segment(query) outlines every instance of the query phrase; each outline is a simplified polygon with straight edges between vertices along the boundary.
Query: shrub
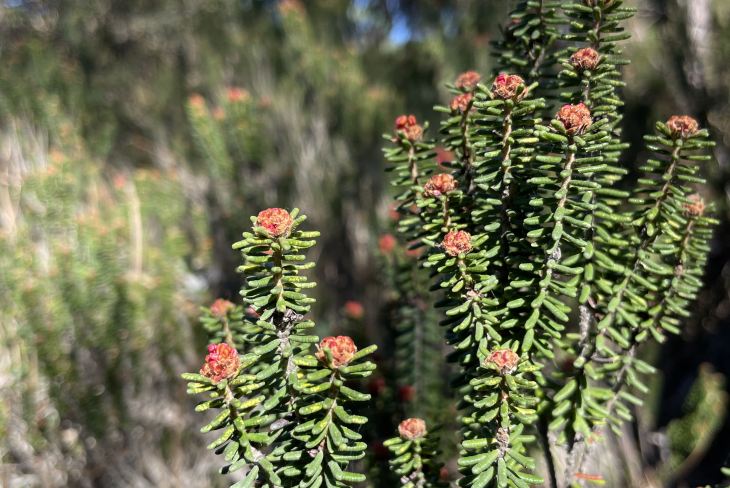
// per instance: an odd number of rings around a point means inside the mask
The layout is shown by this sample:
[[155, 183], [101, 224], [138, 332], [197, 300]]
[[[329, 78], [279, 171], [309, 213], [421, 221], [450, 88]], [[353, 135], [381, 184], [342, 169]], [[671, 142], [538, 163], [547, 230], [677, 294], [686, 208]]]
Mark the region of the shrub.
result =
[[[560, 464], [553, 459], [561, 450], [543, 449], [551, 485], [576, 486], [583, 481], [605, 483], [601, 475], [582, 471], [589, 449], [602, 440], [604, 425], [620, 436], [622, 421], [632, 420], [632, 409], [650, 389], [641, 377], [655, 369], [638, 355], [639, 345], [677, 333], [700, 287], [714, 219], [693, 185], [705, 184], [698, 174], [711, 140], [690, 116], [673, 116], [644, 138], [651, 156], [640, 169], [647, 174], [633, 182], [621, 181], [628, 172], [618, 164], [625, 144], [621, 135], [621, 66], [626, 65], [617, 43], [628, 38], [620, 24], [635, 13], [620, 0], [585, 0], [568, 4], [520, 1], [495, 48], [498, 69], [490, 79], [470, 70], [447, 86], [454, 99], [434, 110], [447, 114], [433, 140], [415, 115], [399, 116], [384, 152], [394, 186], [403, 189], [396, 197], [401, 243], [418, 253], [419, 274], [429, 276], [433, 306], [444, 311], [439, 323], [453, 351], [445, 358], [458, 369], [450, 384], [457, 394], [461, 434], [458, 487], [524, 487], [545, 482], [528, 447], [539, 436], [546, 447], [549, 437], [566, 453]], [[369, 399], [342, 383], [369, 375], [374, 367], [371, 363], [350, 364], [374, 348], [357, 352], [349, 337], [326, 338], [312, 357], [306, 345], [319, 340], [300, 333], [315, 324], [303, 318], [310, 301], [300, 290], [313, 285], [297, 274], [306, 268], [297, 250], [312, 246], [314, 234], [295, 230], [303, 219], [274, 208], [261, 213], [237, 247], [244, 251], [248, 288], [241, 293], [257, 315], [245, 316], [239, 359], [224, 345], [227, 363], [187, 376], [191, 393], [210, 391], [213, 399], [200, 404], [199, 411], [212, 407], [224, 409], [204, 430], [221, 429], [223, 433], [212, 445], [231, 463], [222, 473], [249, 466], [247, 478], [233, 486], [246, 488], [256, 482], [268, 486], [342, 486], [365, 478], [345, 471], [349, 461], [361, 458], [364, 447], [348, 424], [365, 422], [339, 404]], [[393, 456], [390, 464], [404, 486], [441, 486], [437, 441], [422, 419], [409, 419], [400, 424], [399, 437], [385, 442]], [[405, 286], [398, 312], [404, 317], [421, 317]], [[412, 267], [396, 262], [397, 283], [418, 283]], [[400, 341], [398, 357], [416, 363], [413, 341]], [[394, 243], [389, 238], [379, 244], [384, 255], [390, 252]], [[409, 318], [401, 333], [410, 339], [414, 329]], [[436, 162], [437, 154], [451, 154], [451, 161]], [[206, 364], [218, 361], [219, 345]]]

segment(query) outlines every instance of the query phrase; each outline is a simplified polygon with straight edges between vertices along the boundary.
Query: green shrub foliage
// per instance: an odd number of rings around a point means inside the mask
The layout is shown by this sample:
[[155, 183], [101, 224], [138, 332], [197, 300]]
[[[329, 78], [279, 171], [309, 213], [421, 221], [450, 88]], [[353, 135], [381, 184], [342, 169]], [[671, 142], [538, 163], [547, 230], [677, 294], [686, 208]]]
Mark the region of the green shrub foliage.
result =
[[[656, 134], [644, 137], [652, 155], [640, 169], [646, 173], [628, 192], [616, 186], [627, 172], [617, 164], [625, 144], [621, 139], [620, 66], [627, 64], [617, 43], [628, 38], [620, 24], [635, 12], [620, 0], [587, 0], [562, 6], [563, 11], [542, 2], [519, 2], [495, 49], [499, 71], [487, 81], [475, 72], [465, 72], [446, 88], [454, 95], [448, 106], [434, 107], [447, 115], [439, 130], [440, 141], [428, 139], [414, 116], [399, 116], [391, 146], [383, 150], [396, 186], [404, 187], [397, 207], [402, 214], [399, 230], [413, 249], [423, 247], [420, 267], [431, 277], [434, 307], [444, 309], [445, 340], [455, 349], [446, 359], [461, 366], [451, 383], [461, 397], [458, 404], [463, 435], [459, 487], [516, 486], [544, 483], [525, 447], [534, 437], [536, 422], [544, 422], [567, 450], [565, 481], [569, 484], [582, 467], [578, 450], [601, 439], [601, 427], [607, 425], [620, 436], [621, 421], [631, 419], [631, 404], [640, 405], [648, 388], [640, 377], [655, 370], [638, 356], [637, 346], [651, 339], [663, 342], [667, 333], [676, 333], [700, 287], [714, 219], [693, 185], [705, 184], [698, 174], [700, 162], [711, 158], [702, 152], [713, 144], [690, 116], [675, 117], [656, 125]], [[553, 112], [549, 102], [556, 87], [565, 105]], [[439, 151], [452, 157], [436, 166], [434, 160]], [[563, 51], [554, 50], [557, 38], [569, 42]], [[557, 28], [562, 22], [570, 25], [563, 34]], [[559, 61], [564, 68], [559, 74], [552, 71]]]
[[[316, 324], [305, 318], [313, 301], [303, 291], [316, 285], [299, 273], [314, 266], [313, 262], [307, 263], [303, 250], [313, 246], [319, 233], [296, 230], [305, 219], [296, 209], [289, 213], [281, 209], [268, 209], [253, 218], [253, 232], [246, 232], [234, 248], [241, 249], [245, 262], [239, 269], [246, 277], [247, 287], [240, 292], [249, 309], [246, 315], [231, 303], [220, 299], [204, 312], [203, 322], [211, 335], [210, 353], [200, 373], [185, 373], [190, 394], [207, 393], [211, 399], [200, 402], [196, 411], [213, 409], [221, 411], [201, 431], [218, 431], [218, 437], [207, 447], [224, 456], [226, 464], [220, 473], [231, 473], [246, 467], [247, 475], [233, 486], [240, 488], [258, 486], [345, 487], [346, 483], [365, 481], [364, 475], [346, 471], [348, 464], [364, 457], [365, 445], [356, 429], [368, 419], [351, 413], [349, 403], [367, 401], [371, 397], [352, 388], [353, 382], [370, 375], [375, 368], [373, 363], [360, 360], [377, 349], [374, 345], [359, 351], [349, 337], [328, 337], [318, 346], [316, 355], [307, 354], [319, 338], [308, 333]], [[237, 345], [245, 354], [240, 354], [230, 343]]]

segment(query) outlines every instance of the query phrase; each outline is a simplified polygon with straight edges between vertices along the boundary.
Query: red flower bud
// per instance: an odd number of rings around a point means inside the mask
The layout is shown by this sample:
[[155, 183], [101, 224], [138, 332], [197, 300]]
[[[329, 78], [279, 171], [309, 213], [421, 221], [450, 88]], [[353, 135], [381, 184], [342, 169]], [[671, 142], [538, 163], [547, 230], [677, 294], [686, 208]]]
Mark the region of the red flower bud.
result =
[[515, 371], [520, 359], [516, 353], [510, 349], [499, 349], [491, 352], [484, 362], [496, 364], [499, 369], [500, 374], [510, 374]]
[[447, 195], [458, 187], [458, 183], [450, 174], [439, 174], [431, 177], [424, 187], [424, 195], [430, 197], [445, 195]]
[[413, 142], [420, 139], [422, 135], [422, 128], [419, 124], [418, 126], [415, 116], [411, 115], [407, 116], [403, 115], [396, 119], [396, 131], [403, 131], [407, 139]]
[[689, 215], [696, 216], [701, 216], [703, 213], [706, 207], [705, 203], [699, 195], [692, 195], [687, 198], [695, 202], [691, 204], [687, 203], [682, 204], [684, 208]]
[[399, 424], [398, 429], [399, 434], [402, 439], [410, 441], [423, 437], [426, 433], [426, 426], [425, 421], [417, 418], [411, 418], [403, 421]]
[[471, 235], [465, 231], [452, 231], [445, 236], [442, 244], [447, 253], [453, 256], [456, 256], [461, 253], [467, 254], [472, 249], [471, 240]]
[[520, 77], [516, 75], [499, 74], [493, 84], [491, 89], [492, 97], [505, 100], [508, 99], [512, 99], [517, 93], [518, 87], [524, 83], [524, 80]]
[[416, 125], [417, 121], [414, 115], [402, 115], [396, 119], [396, 130], [403, 130], [412, 125]]
[[327, 337], [317, 346], [318, 351], [315, 355], [319, 360], [326, 364], [327, 360], [324, 350], [324, 348], [329, 348], [331, 352], [333, 360], [332, 364], [328, 364], [329, 367], [336, 367], [347, 364], [350, 362], [357, 351], [357, 348], [351, 338], [346, 336], [338, 336], [336, 337]]
[[472, 91], [473, 89], [481, 79], [481, 75], [473, 71], [468, 71], [459, 75], [455, 83], [456, 88], [461, 89], [468, 91]]
[[403, 385], [398, 388], [398, 392], [397, 392], [399, 400], [403, 402], [408, 402], [412, 400], [415, 395], [416, 391], [415, 387], [410, 385]]
[[229, 309], [235, 308], [234, 304], [229, 301], [222, 299], [218, 299], [210, 306], [210, 310], [213, 316], [219, 319], [225, 317]]
[[203, 97], [201, 95], [197, 94], [193, 94], [188, 98], [190, 106], [196, 109], [202, 109], [205, 105], [205, 101]]
[[357, 320], [362, 318], [364, 315], [364, 308], [362, 304], [356, 301], [347, 301], [344, 306], [346, 314], [349, 318]]
[[554, 118], [563, 125], [567, 133], [573, 135], [580, 135], [586, 132], [586, 131], [592, 124], [591, 114], [589, 109], [583, 104], [582, 103], [575, 105], [563, 105]]
[[270, 237], [277, 237], [286, 236], [289, 232], [293, 223], [293, 219], [289, 213], [286, 210], [278, 208], [270, 208], [259, 213], [257, 219], [256, 225], [265, 229], [268, 233]]
[[471, 93], [467, 93], [465, 94], [459, 95], [453, 98], [450, 103], [450, 107], [451, 111], [455, 114], [462, 113], [466, 111], [468, 107], [472, 97]]
[[381, 254], [387, 254], [391, 252], [395, 245], [396, 241], [393, 235], [389, 234], [385, 234], [379, 238], [378, 242]]
[[594, 49], [589, 47], [587, 48], [579, 49], [570, 57], [570, 64], [578, 71], [593, 70], [597, 65], [601, 57]]
[[215, 384], [226, 378], [233, 376], [237, 371], [240, 365], [237, 350], [225, 343], [208, 346], [209, 353], [206, 357], [206, 362], [200, 371], [200, 374], [213, 380]]
[[249, 96], [247, 90], [241, 88], [235, 87], [230, 87], [227, 91], [227, 95], [229, 102], [234, 103], [243, 101], [248, 100]]
[[679, 139], [677, 138], [685, 139], [690, 136], [696, 134], [698, 131], [698, 125], [697, 121], [690, 117], [685, 115], [686, 116], [673, 116], [665, 123], [671, 132], [673, 139]]

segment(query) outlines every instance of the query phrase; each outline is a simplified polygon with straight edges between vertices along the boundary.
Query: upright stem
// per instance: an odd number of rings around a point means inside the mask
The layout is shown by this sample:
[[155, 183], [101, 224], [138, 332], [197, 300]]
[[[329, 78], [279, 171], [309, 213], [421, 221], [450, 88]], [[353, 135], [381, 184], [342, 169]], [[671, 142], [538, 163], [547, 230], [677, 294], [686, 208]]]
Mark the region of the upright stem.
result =
[[411, 178], [414, 185], [418, 185], [418, 170], [416, 162], [414, 159], [415, 152], [415, 148], [411, 145], [408, 154], [408, 161], [411, 173]]
[[[641, 233], [643, 238], [635, 253], [633, 266], [618, 294], [619, 298], [619, 303], [615, 311], [610, 313], [610, 320], [599, 334], [604, 336], [620, 306], [623, 294], [627, 288], [630, 279], [639, 267], [641, 261], [639, 257], [640, 252], [647, 248], [655, 236], [648, 236], [647, 227], [658, 218], [659, 212], [657, 211], [653, 219], [645, 223], [642, 227]], [[607, 403], [606, 407], [610, 416], [619, 393], [625, 382], [628, 375], [628, 369], [632, 366], [638, 344], [635, 340], [636, 332], [632, 332], [632, 343], [626, 353], [629, 360], [625, 362], [617, 375], [612, 388], [614, 395]], [[655, 202], [654, 209], [659, 209], [663, 201], [667, 198], [669, 189], [679, 158], [680, 146], [675, 146], [671, 156], [671, 162], [667, 171], [670, 176], [663, 185], [661, 195]], [[694, 221], [689, 221], [679, 252], [679, 257], [683, 254], [689, 241]], [[666, 294], [657, 312], [651, 318], [654, 326], [665, 310], [667, 299]], [[593, 445], [586, 446], [586, 452], [578, 466], [578, 472], [582, 465]], [[680, 258], [679, 267], [681, 268], [682, 263]], [[586, 356], [586, 360], [593, 359]]]
[[502, 163], [504, 168], [503, 187], [501, 197], [501, 250], [502, 270], [500, 280], [503, 286], [508, 285], [509, 271], [509, 267], [507, 261], [510, 243], [507, 236], [512, 230], [512, 225], [509, 213], [512, 198], [511, 189], [511, 184], [504, 183], [511, 171], [511, 164], [504, 167], [510, 159], [511, 147], [510, 141], [512, 129], [512, 106], [508, 106], [505, 111], [503, 126], [502, 155]]
[[608, 314], [609, 319], [605, 326], [604, 326], [599, 334], [604, 335], [615, 318], [618, 309], [621, 305], [623, 295], [627, 288], [631, 278], [637, 271], [641, 263], [640, 255], [649, 245], [654, 239], [656, 235], [648, 236], [648, 224], [653, 224], [659, 216], [659, 209], [661, 205], [668, 196], [669, 187], [673, 179], [678, 159], [681, 146], [676, 146], [672, 152], [670, 165], [667, 170], [666, 174], [669, 175], [664, 184], [661, 191], [661, 195], [657, 198], [653, 209], [656, 210], [652, 219], [648, 219], [642, 227], [641, 232], [642, 239], [634, 254], [633, 263], [631, 267], [631, 271], [626, 275], [621, 287], [616, 295], [618, 298], [618, 306]]
[[225, 335], [225, 342], [231, 346], [231, 347], [236, 348], [236, 346], [234, 342], [232, 337], [232, 333], [230, 329], [228, 317], [226, 316], [222, 318], [223, 322], [223, 331]]
[[474, 98], [472, 97], [463, 113], [461, 122], [462, 152], [462, 162], [464, 165], [464, 172], [466, 183], [466, 193], [470, 194], [473, 188], [472, 167], [472, 152], [469, 143], [469, 129], [468, 118], [473, 104]]
[[555, 467], [553, 457], [550, 448], [550, 444], [548, 434], [548, 424], [545, 418], [541, 417], [538, 423], [537, 427], [540, 435], [540, 439], [544, 453], [549, 475], [547, 488], [558, 488]]

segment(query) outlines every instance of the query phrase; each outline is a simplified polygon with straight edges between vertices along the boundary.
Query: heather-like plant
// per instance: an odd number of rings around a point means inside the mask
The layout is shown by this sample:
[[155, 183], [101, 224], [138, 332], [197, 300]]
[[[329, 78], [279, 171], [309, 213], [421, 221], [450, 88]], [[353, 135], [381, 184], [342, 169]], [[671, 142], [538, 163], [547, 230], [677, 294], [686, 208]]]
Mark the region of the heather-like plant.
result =
[[437, 425], [428, 430], [425, 422], [418, 418], [410, 418], [401, 422], [398, 427], [399, 436], [385, 441], [384, 445], [392, 452], [395, 458], [390, 460], [391, 467], [395, 473], [401, 476], [400, 481], [403, 488], [424, 487], [428, 488], [450, 486], [445, 482], [439, 481], [443, 464], [434, 459], [441, 452], [438, 448], [439, 437], [432, 435], [443, 426]]
[[[567, 486], [579, 479], [601, 481], [600, 475], [580, 473], [588, 448], [601, 440], [601, 426], [608, 425], [619, 436], [622, 421], [632, 419], [630, 404], [642, 405], [638, 395], [649, 391], [640, 376], [655, 369], [639, 357], [638, 345], [652, 339], [663, 343], [666, 333], [677, 333], [700, 286], [714, 220], [705, 215], [710, 211], [691, 185], [702, 184], [698, 163], [710, 158], [701, 151], [713, 144], [690, 116], [675, 117], [656, 125], [656, 135], [646, 135], [647, 149], [655, 154], [640, 169], [649, 175], [636, 181], [630, 193], [615, 187], [627, 171], [616, 165], [626, 144], [621, 141], [620, 66], [629, 62], [620, 58], [617, 42], [628, 38], [619, 22], [634, 15], [620, 0], [583, 0], [562, 7], [570, 29], [560, 36], [569, 46], [558, 53], [553, 47], [562, 18], [552, 5], [529, 1], [519, 3], [497, 47], [501, 73], [483, 85], [480, 74], [467, 71], [446, 87], [455, 95], [447, 107], [434, 107], [450, 116], [441, 123], [441, 141], [428, 140], [413, 115], [396, 120], [394, 147], [383, 150], [397, 175], [392, 184], [408, 188], [400, 195], [401, 231], [411, 248], [427, 247], [419, 259], [433, 281], [434, 307], [445, 309], [446, 342], [455, 349], [446, 359], [461, 366], [451, 384], [459, 392], [462, 430], [459, 486], [526, 486], [544, 481], [530, 472], [536, 467], [525, 446], [538, 431], [548, 445], [544, 425], [556, 433], [556, 444], [565, 448], [565, 474], [558, 478], [549, 452], [548, 465], [553, 484], [559, 479]], [[533, 97], [558, 87], [565, 104], [551, 116], [544, 98]], [[439, 144], [454, 157], [437, 169], [433, 161]], [[550, 59], [560, 59], [565, 69], [552, 79]]]
[[[350, 412], [349, 403], [369, 400], [370, 396], [360, 393], [346, 384], [370, 375], [376, 365], [359, 360], [375, 350], [375, 345], [359, 350], [348, 336], [329, 337], [320, 342], [318, 337], [306, 333], [316, 324], [304, 317], [310, 310], [311, 299], [302, 290], [316, 286], [299, 273], [315, 266], [300, 252], [314, 245], [319, 233], [296, 230], [305, 219], [295, 208], [291, 213], [276, 207], [263, 211], [253, 218], [253, 232], [246, 232], [234, 248], [241, 249], [245, 262], [238, 270], [246, 275], [247, 286], [241, 293], [250, 313], [244, 316], [229, 302], [218, 300], [205, 312], [204, 323], [213, 333], [205, 362], [199, 373], [187, 373], [182, 376], [190, 382], [188, 392], [192, 394], [208, 393], [211, 399], [200, 403], [196, 411], [221, 410], [201, 431], [219, 431], [218, 437], [207, 447], [224, 456], [226, 464], [220, 473], [231, 473], [243, 468], [247, 469], [245, 477], [233, 486], [240, 488], [252, 486], [345, 486], [346, 482], [365, 481], [364, 475], [346, 471], [348, 464], [363, 457], [365, 446], [356, 428], [368, 419]], [[310, 355], [311, 345], [317, 343], [317, 353]], [[221, 339], [236, 341], [237, 348]]]

